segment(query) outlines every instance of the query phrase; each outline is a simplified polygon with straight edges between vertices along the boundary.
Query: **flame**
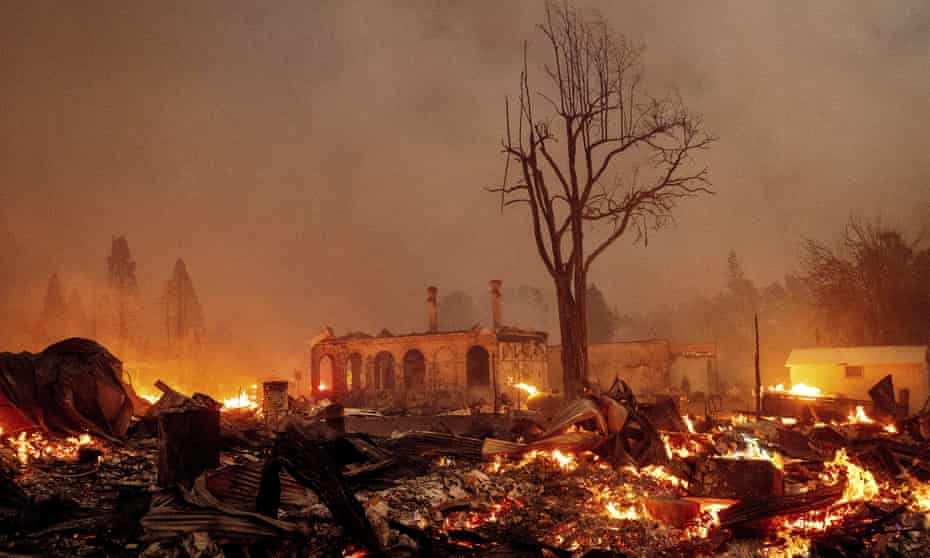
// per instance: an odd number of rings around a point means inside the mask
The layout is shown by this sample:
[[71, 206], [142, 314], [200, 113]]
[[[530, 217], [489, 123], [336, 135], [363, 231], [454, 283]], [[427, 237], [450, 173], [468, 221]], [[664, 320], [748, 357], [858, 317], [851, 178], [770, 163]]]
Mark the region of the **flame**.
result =
[[327, 386], [323, 383], [322, 382], [318, 384], [318, 391], [320, 391], [322, 392], [327, 390]]
[[570, 454], [565, 454], [558, 450], [554, 450], [551, 454], [552, 459], [556, 461], [561, 468], [566, 469], [573, 468], [577, 467], [574, 456]]
[[879, 486], [872, 473], [861, 467], [849, 461], [845, 448], [838, 449], [833, 460], [825, 464], [825, 480], [831, 481], [836, 480], [841, 474], [846, 476], [846, 487], [842, 498], [838, 503], [865, 501], [874, 499], [879, 494]]
[[364, 558], [369, 555], [366, 549], [362, 548], [357, 548], [353, 545], [351, 545], [342, 550], [342, 558]]
[[667, 434], [661, 434], [667, 457], [670, 460], [676, 457], [684, 459], [700, 451], [700, 445], [690, 440], [673, 439]]
[[783, 539], [783, 544], [778, 547], [772, 547], [766, 550], [764, 555], [768, 558], [795, 558], [799, 556], [810, 556], [810, 546], [811, 542], [809, 538], [794, 533], [789, 529], [783, 529], [778, 532], [779, 538]]
[[746, 448], [738, 450], [733, 450], [720, 457], [724, 459], [743, 459], [764, 460], [771, 461], [778, 469], [783, 469], [783, 460], [780, 453], [773, 451], [770, 452], [761, 446], [759, 440], [751, 436], [744, 434], [742, 436]]
[[239, 394], [234, 397], [224, 399], [223, 404], [223, 410], [244, 409], [258, 409], [258, 404], [255, 399], [255, 396], [247, 394], [244, 390], [240, 390]]
[[648, 519], [649, 515], [643, 504], [639, 504], [639, 511], [636, 505], [631, 505], [622, 509], [612, 502], [608, 502], [605, 506], [607, 514], [611, 519], [622, 520], [635, 520]]
[[785, 393], [792, 395], [817, 398], [815, 397], [822, 397], [822, 390], [819, 388], [801, 383], [799, 384], [794, 384], [790, 389], [786, 390], [783, 384], [772, 386], [765, 388], [765, 391]]
[[570, 472], [576, 470], [579, 465], [577, 458], [574, 454], [556, 449], [554, 450], [532, 450], [524, 453], [519, 462], [510, 462], [502, 455], [495, 456], [494, 460], [483, 467], [485, 472], [493, 474], [523, 468], [532, 463], [542, 462], [554, 464], [561, 469]]
[[873, 424], [875, 421], [866, 415], [863, 406], [860, 405], [855, 407], [855, 413], [848, 415], [848, 422], [852, 424], [853, 423], [866, 424]]
[[136, 394], [141, 398], [149, 402], [154, 404], [160, 399], [160, 395], [155, 394], [154, 392], [148, 391], [142, 391], [136, 390]]
[[637, 471], [641, 474], [652, 478], [661, 482], [669, 484], [675, 487], [683, 486], [687, 486], [687, 482], [681, 479], [681, 478], [670, 473], [663, 466], [649, 465]]
[[812, 533], [825, 531], [829, 528], [839, 524], [843, 521], [844, 515], [838, 511], [822, 510], [814, 510], [795, 517], [783, 520], [782, 525], [783, 529], [795, 533]]
[[[51, 441], [45, 438], [41, 432], [34, 432], [30, 434], [21, 431], [18, 436], [5, 438], [7, 443], [14, 451], [17, 459], [22, 465], [26, 465], [33, 461], [46, 460], [75, 460], [81, 448], [87, 446], [95, 446], [97, 442], [88, 434], [84, 433], [77, 436], [68, 437], [63, 440], [57, 440]], [[0, 428], [0, 435], [4, 434]]]
[[686, 528], [685, 533], [688, 538], [707, 538], [711, 529], [715, 527], [719, 526], [719, 512], [733, 505], [732, 503], [706, 502], [700, 502], [700, 515], [694, 524], [690, 525]]
[[930, 484], [922, 484], [914, 482], [910, 488], [910, 501], [908, 505], [909, 509], [912, 511], [930, 515]]
[[539, 391], [536, 387], [525, 383], [517, 383], [512, 386], [517, 388], [527, 393], [527, 399], [529, 399], [537, 395], [538, 395]]

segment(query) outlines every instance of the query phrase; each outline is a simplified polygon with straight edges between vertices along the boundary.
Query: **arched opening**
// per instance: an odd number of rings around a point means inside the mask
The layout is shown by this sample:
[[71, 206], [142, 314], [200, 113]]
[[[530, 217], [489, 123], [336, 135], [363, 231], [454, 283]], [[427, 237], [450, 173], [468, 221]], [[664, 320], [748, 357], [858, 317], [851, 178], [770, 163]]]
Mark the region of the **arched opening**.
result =
[[394, 357], [388, 352], [384, 351], [377, 354], [375, 359], [374, 382], [375, 389], [393, 389], [395, 384], [394, 377]]
[[355, 353], [350, 354], [348, 359], [347, 386], [352, 390], [360, 389], [363, 387], [362, 362], [361, 354]]
[[467, 351], [466, 360], [466, 379], [468, 387], [481, 386], [490, 386], [490, 371], [489, 354], [482, 346], [474, 346]]
[[329, 355], [323, 355], [320, 360], [319, 367], [319, 377], [318, 384], [316, 387], [318, 392], [329, 392], [333, 390], [334, 384], [334, 359]]
[[425, 384], [426, 368], [424, 355], [418, 350], [413, 349], [404, 354], [403, 364], [405, 388], [410, 389], [422, 389]]

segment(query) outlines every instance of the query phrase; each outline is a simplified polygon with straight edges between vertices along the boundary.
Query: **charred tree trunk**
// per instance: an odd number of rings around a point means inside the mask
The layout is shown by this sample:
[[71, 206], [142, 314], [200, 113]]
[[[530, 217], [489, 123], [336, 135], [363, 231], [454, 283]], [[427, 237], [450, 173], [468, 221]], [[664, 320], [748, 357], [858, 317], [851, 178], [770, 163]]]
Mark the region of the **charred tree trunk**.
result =
[[573, 399], [581, 394], [587, 382], [587, 339], [585, 334], [583, 305], [584, 301], [584, 290], [572, 292], [571, 286], [572, 282], [570, 278], [557, 278], [556, 281], [561, 338], [561, 360], [563, 372], [563, 384], [566, 398]]
[[754, 314], [754, 326], [755, 344], [754, 359], [755, 381], [755, 409], [756, 419], [759, 420], [762, 412], [762, 387], [760, 365], [759, 335], [758, 314]]

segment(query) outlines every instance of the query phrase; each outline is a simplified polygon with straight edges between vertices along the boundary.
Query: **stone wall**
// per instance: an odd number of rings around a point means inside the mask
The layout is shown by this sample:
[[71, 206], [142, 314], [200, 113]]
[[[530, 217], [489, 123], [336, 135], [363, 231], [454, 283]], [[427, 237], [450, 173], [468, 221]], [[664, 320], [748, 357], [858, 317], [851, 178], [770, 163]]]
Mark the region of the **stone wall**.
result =
[[507, 391], [511, 383], [526, 382], [545, 389], [547, 374], [546, 349], [546, 334], [502, 328], [497, 331], [477, 328], [465, 331], [377, 336], [355, 335], [325, 338], [315, 343], [311, 350], [311, 372], [308, 385], [300, 386], [298, 391], [316, 396], [335, 396], [370, 404], [377, 407], [419, 407], [425, 405], [440, 407], [458, 407], [479, 402], [492, 406], [499, 394]]

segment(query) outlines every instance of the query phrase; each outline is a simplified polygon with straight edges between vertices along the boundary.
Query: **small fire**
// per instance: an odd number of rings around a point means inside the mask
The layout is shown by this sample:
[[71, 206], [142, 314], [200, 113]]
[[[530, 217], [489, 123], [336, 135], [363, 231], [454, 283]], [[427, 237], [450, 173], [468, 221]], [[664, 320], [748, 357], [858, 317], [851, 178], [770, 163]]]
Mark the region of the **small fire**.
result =
[[367, 551], [363, 548], [356, 548], [353, 544], [348, 547], [342, 550], [342, 558], [364, 558], [369, 555]]
[[141, 398], [153, 404], [157, 402], [160, 398], [160, 396], [153, 393], [149, 392], [136, 391], [136, 394]]
[[799, 384], [794, 384], [790, 389], [786, 390], [783, 384], [780, 384], [766, 388], [766, 391], [782, 393], [786, 393], [793, 395], [807, 397], [822, 397], [822, 390], [819, 388], [801, 383]]
[[681, 478], [670, 473], [663, 466], [649, 465], [640, 469], [639, 468], [639, 473], [664, 483], [677, 487], [684, 485], [687, 486], [687, 482], [681, 479]]
[[322, 392], [328, 390], [326, 384], [322, 383], [322, 382], [318, 384], [318, 391]]
[[538, 395], [539, 391], [536, 387], [525, 383], [517, 383], [512, 386], [523, 391], [527, 394], [527, 399], [529, 399], [537, 395]]
[[485, 465], [484, 470], [488, 473], [494, 474], [507, 470], [521, 469], [533, 463], [541, 462], [550, 463], [557, 466], [561, 469], [570, 472], [576, 470], [579, 464], [574, 454], [555, 449], [556, 450], [532, 450], [524, 453], [519, 462], [510, 462], [505, 458], [501, 456], [495, 456], [494, 461]]
[[848, 422], [852, 424], [858, 423], [859, 424], [874, 424], [875, 421], [869, 417], [866, 414], [863, 406], [860, 405], [855, 407], [855, 413], [848, 415]]
[[619, 508], [612, 502], [610, 502], [605, 505], [606, 512], [610, 518], [618, 520], [639, 520], [649, 518], [648, 512], [641, 503], [638, 510], [636, 505], [630, 505], [629, 507]]
[[780, 453], [773, 451], [769, 451], [762, 447], [758, 439], [744, 434], [742, 436], [745, 447], [744, 449], [734, 450], [722, 456], [723, 459], [742, 459], [765, 460], [770, 461], [779, 469], [783, 469], [783, 460]]
[[670, 435], [662, 433], [661, 438], [663, 441], [667, 457], [670, 460], [676, 457], [683, 459], [693, 455], [700, 451], [700, 447], [695, 443], [691, 444], [692, 440], [683, 440], [676, 438], [674, 441]]
[[915, 482], [911, 484], [909, 508], [912, 511], [930, 515], [930, 484], [924, 484]]
[[809, 556], [811, 542], [809, 538], [797, 534], [786, 528], [778, 532], [778, 537], [784, 541], [780, 546], [768, 548], [765, 554], [766, 558], [795, 558], [799, 556]]
[[[32, 433], [20, 432], [18, 436], [6, 438], [6, 442], [14, 451], [18, 460], [22, 465], [26, 465], [33, 461], [48, 460], [75, 460], [81, 447], [94, 446], [95, 442], [91, 436], [85, 433], [72, 437], [68, 437], [63, 440], [57, 440], [51, 441], [47, 439], [39, 432]], [[2, 435], [2, 429], [0, 429], [0, 435]]]
[[879, 494], [879, 486], [872, 473], [849, 461], [845, 448], [838, 449], [833, 460], [825, 464], [825, 481], [838, 481], [840, 476], [844, 475], [846, 479], [846, 487], [842, 498], [838, 503], [866, 501], [874, 499]]
[[568, 469], [577, 467], [574, 456], [570, 454], [565, 454], [558, 450], [554, 450], [551, 454], [551, 458], [558, 463], [559, 466], [564, 469]]
[[733, 503], [706, 503], [702, 502], [700, 505], [700, 515], [695, 523], [687, 527], [685, 531], [688, 538], [697, 538], [702, 539], [707, 538], [712, 528], [719, 526], [719, 512], [731, 506]]
[[240, 390], [239, 394], [235, 397], [223, 399], [223, 410], [244, 409], [257, 409], [258, 405], [254, 396], [247, 394], [244, 390]]

